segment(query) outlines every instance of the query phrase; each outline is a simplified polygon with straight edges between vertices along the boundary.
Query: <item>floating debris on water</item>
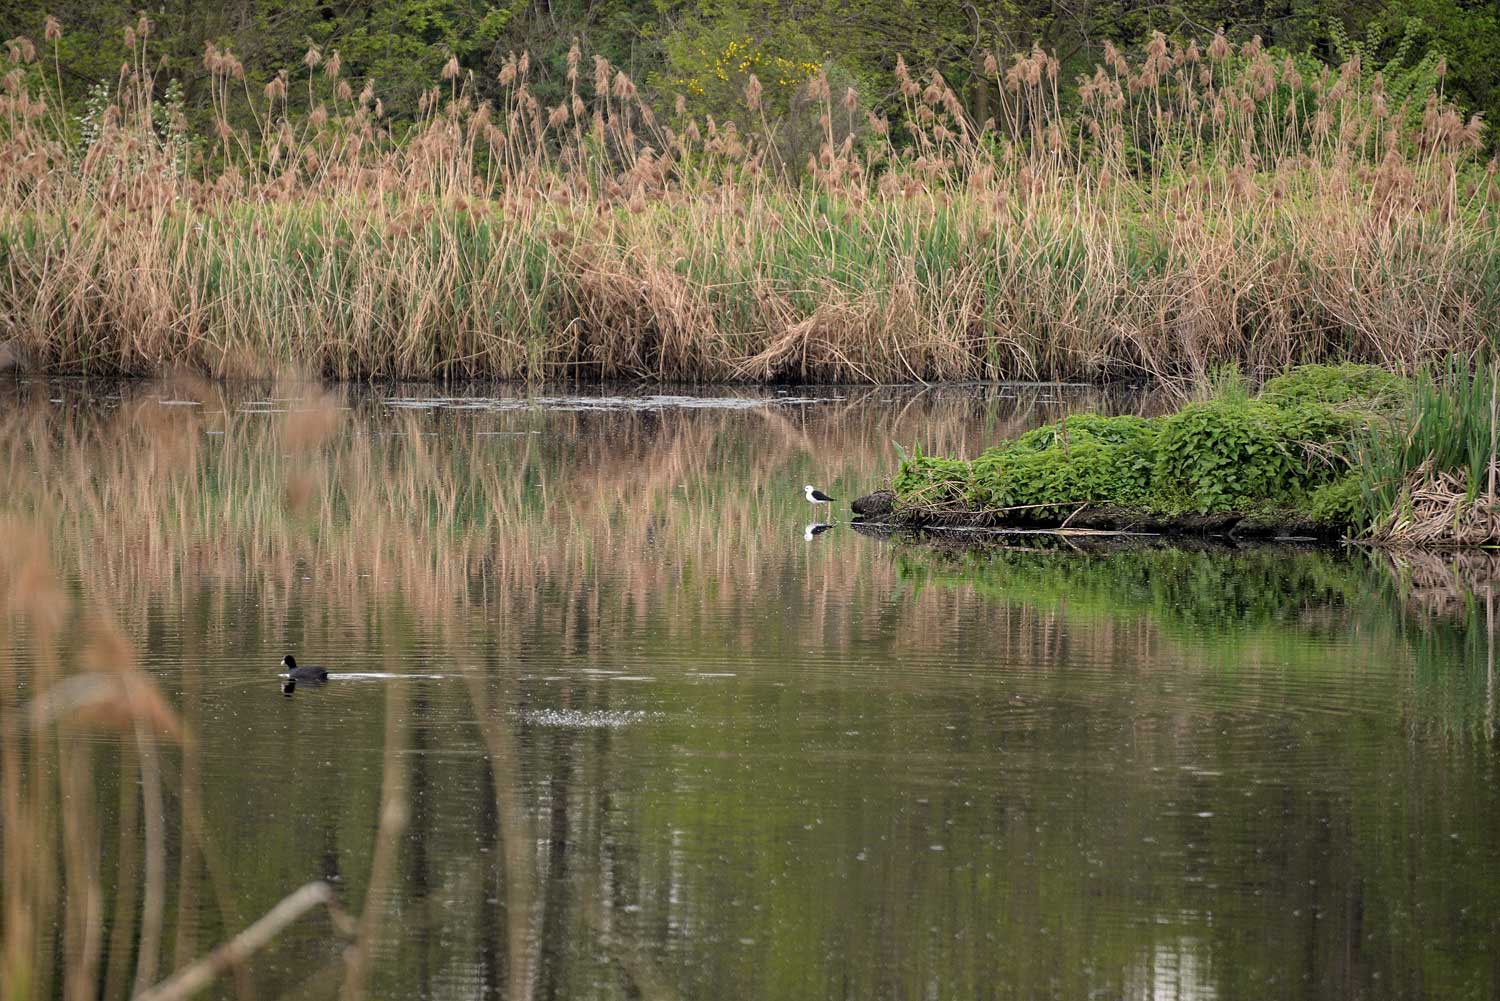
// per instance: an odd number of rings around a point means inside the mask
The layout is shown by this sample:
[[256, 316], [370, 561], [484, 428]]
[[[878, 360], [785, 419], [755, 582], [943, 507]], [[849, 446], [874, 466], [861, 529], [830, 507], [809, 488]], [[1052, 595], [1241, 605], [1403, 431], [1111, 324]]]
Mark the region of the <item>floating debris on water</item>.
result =
[[520, 712], [516, 714], [524, 723], [536, 726], [578, 729], [620, 728], [663, 717], [663, 713], [640, 710], [596, 710], [588, 711], [572, 709], [542, 709]]

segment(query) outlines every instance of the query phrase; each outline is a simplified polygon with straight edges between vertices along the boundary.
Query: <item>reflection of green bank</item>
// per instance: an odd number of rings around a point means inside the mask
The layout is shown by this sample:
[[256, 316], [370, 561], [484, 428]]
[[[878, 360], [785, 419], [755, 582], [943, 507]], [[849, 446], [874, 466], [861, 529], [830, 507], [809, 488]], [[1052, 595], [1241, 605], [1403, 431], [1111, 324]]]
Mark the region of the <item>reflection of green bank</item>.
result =
[[1193, 532], [1293, 530], [1335, 535], [1352, 526], [1362, 527], [1361, 487], [1355, 469], [1359, 441], [1386, 422], [1407, 394], [1402, 379], [1371, 366], [1305, 366], [1268, 382], [1261, 393], [1251, 398], [1236, 381], [1220, 386], [1214, 398], [1158, 418], [1074, 416], [993, 447], [969, 462], [917, 455], [904, 460], [893, 484], [901, 517], [908, 522], [1068, 525], [1079, 527], [1136, 527]]
[[894, 556], [899, 577], [917, 592], [929, 587], [968, 590], [986, 598], [1053, 612], [1082, 625], [1139, 621], [1173, 644], [1191, 644], [1216, 668], [1235, 671], [1272, 664], [1316, 675], [1327, 664], [1320, 641], [1339, 636], [1360, 635], [1386, 661], [1410, 661], [1414, 681], [1408, 706], [1424, 729], [1473, 732], [1494, 723], [1493, 633], [1485, 597], [1500, 571], [1500, 561], [1488, 558], [1392, 560], [1381, 551], [1276, 545], [1196, 548], [1117, 543], [1091, 552], [1071, 548], [976, 548], [948, 550], [916, 545], [902, 546]]
[[985, 596], [1047, 608], [1066, 608], [1070, 614], [1091, 618], [1149, 617], [1166, 632], [1199, 639], [1211, 630], [1215, 637], [1230, 642], [1256, 629], [1298, 627], [1309, 608], [1344, 607], [1370, 598], [1379, 581], [1363, 562], [1318, 550], [1279, 546], [1201, 549], [1129, 545], [1091, 552], [1045, 549], [1027, 551], [978, 549], [956, 554], [930, 552], [911, 546], [897, 554], [898, 574], [918, 587], [967, 585]]

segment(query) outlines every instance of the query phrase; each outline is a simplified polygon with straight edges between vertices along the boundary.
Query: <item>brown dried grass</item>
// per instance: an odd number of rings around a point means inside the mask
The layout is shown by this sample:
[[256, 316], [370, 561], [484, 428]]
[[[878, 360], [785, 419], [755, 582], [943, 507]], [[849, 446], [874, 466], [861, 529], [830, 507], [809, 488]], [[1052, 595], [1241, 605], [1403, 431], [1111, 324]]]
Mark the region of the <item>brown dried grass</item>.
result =
[[787, 167], [776, 148], [778, 124], [750, 114], [748, 129], [654, 109], [624, 76], [596, 59], [596, 83], [571, 78], [566, 116], [543, 112], [530, 90], [529, 59], [507, 61], [499, 104], [476, 101], [456, 78], [431, 90], [415, 122], [394, 126], [372, 93], [340, 97], [340, 82], [310, 65], [305, 89], [281, 76], [258, 98], [240, 97], [243, 69], [230, 52], [205, 55], [219, 123], [194, 160], [153, 124], [153, 89], [143, 36], [95, 143], [79, 149], [33, 74], [12, 73], [0, 98], [0, 309], [10, 350], [54, 371], [156, 373], [178, 367], [216, 376], [261, 374], [287, 363], [338, 376], [622, 377], [867, 381], [1198, 374], [1227, 361], [1261, 369], [1338, 356], [1406, 366], [1447, 351], [1472, 351], [1497, 319], [1496, 178], [1478, 171], [1479, 129], [1436, 96], [1423, 110], [1390, 114], [1378, 84], [1352, 63], [1311, 83], [1255, 46], [1216, 60], [1157, 38], [1135, 62], [1115, 53], [1066, 100], [1055, 59], [1039, 50], [992, 62], [999, 101], [993, 122], [974, 122], [940, 76], [908, 77], [899, 108], [858, 115], [858, 95], [831, 96], [815, 79], [798, 113], [815, 116], [824, 146], [805, 169]]
[[[1500, 500], [1485, 494], [1470, 496], [1466, 472], [1435, 471], [1430, 461], [1410, 473], [1393, 510], [1372, 532], [1372, 541], [1396, 546], [1449, 548], [1486, 546], [1500, 543]], [[1500, 474], [1500, 463], [1493, 463], [1491, 468]]]

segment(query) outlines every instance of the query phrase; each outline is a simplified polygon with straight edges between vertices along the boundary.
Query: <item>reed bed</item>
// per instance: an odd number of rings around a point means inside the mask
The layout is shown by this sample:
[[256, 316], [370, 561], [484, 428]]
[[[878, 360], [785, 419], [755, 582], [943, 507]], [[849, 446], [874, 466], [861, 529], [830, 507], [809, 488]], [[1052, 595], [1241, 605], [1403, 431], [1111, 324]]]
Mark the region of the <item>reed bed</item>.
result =
[[1476, 365], [1450, 358], [1444, 367], [1422, 372], [1413, 382], [1403, 417], [1394, 427], [1372, 429], [1359, 451], [1358, 497], [1371, 539], [1397, 547], [1449, 547], [1486, 546], [1500, 542], [1500, 368], [1492, 362]]
[[[1111, 50], [1094, 75], [1069, 84], [1042, 50], [984, 61], [997, 99], [994, 118], [976, 123], [942, 76], [899, 69], [900, 94], [876, 103], [814, 75], [795, 104], [822, 136], [817, 153], [794, 163], [761, 106], [760, 82], [748, 76], [740, 122], [692, 117], [683, 101], [650, 101], [621, 70], [573, 48], [563, 81], [545, 80], [524, 54], [505, 63], [498, 103], [476, 100], [474, 82], [451, 62], [412, 119], [394, 122], [371, 89], [343, 79], [336, 53], [309, 52], [303, 66], [252, 94], [232, 52], [206, 51], [216, 121], [201, 137], [162, 119], [143, 21], [129, 33], [136, 52], [86, 143], [68, 125], [35, 45], [15, 43], [0, 110], [0, 337], [15, 356], [52, 371], [147, 374], [180, 367], [215, 376], [257, 374], [290, 362], [333, 376], [855, 381], [1199, 375], [1225, 362], [1264, 372], [1311, 360], [1354, 359], [1405, 368], [1449, 352], [1473, 353], [1500, 316], [1500, 181], [1481, 161], [1482, 123], [1464, 118], [1436, 92], [1414, 106], [1354, 61], [1335, 69], [1275, 58], [1254, 40], [1236, 48], [1221, 34], [1203, 45], [1156, 38], [1133, 58]], [[549, 108], [535, 94], [561, 86], [567, 96]]]

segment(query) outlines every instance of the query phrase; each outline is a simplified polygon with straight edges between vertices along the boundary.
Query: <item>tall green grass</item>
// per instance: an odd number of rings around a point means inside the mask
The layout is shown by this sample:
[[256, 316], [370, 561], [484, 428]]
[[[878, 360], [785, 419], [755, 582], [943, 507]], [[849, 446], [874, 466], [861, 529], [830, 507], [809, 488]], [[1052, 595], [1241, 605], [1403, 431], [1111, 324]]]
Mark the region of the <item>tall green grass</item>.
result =
[[1493, 361], [1474, 364], [1462, 359], [1448, 359], [1443, 365], [1423, 372], [1413, 383], [1411, 400], [1402, 418], [1392, 428], [1375, 430], [1361, 451], [1360, 474], [1368, 523], [1373, 536], [1393, 542], [1456, 542], [1484, 544], [1500, 541], [1500, 468], [1497, 464], [1497, 410], [1500, 406], [1500, 372]]

